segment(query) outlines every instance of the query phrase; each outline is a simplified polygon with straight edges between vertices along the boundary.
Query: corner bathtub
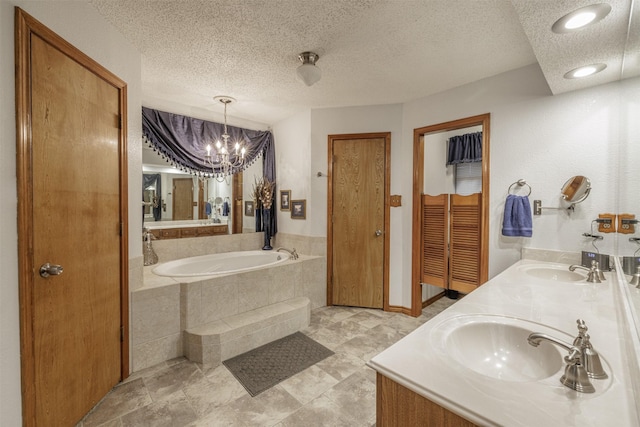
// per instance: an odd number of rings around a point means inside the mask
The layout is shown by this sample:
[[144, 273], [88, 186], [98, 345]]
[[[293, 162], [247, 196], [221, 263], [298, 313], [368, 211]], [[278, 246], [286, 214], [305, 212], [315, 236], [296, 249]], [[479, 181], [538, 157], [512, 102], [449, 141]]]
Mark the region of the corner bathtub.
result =
[[171, 277], [192, 277], [218, 275], [248, 271], [270, 266], [284, 262], [289, 259], [289, 255], [286, 253], [266, 251], [238, 251], [205, 255], [175, 260], [161, 264], [154, 268], [152, 272], [157, 275]]

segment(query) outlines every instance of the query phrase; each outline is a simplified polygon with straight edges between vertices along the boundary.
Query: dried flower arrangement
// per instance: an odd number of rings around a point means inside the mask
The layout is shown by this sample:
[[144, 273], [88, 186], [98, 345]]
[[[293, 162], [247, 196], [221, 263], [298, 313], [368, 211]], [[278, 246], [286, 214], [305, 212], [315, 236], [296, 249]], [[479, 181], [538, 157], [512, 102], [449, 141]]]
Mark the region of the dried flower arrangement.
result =
[[270, 181], [268, 178], [264, 177], [259, 179], [255, 179], [255, 183], [253, 189], [253, 196], [255, 203], [256, 201], [257, 208], [270, 209], [272, 205], [274, 196], [275, 188], [275, 181]]

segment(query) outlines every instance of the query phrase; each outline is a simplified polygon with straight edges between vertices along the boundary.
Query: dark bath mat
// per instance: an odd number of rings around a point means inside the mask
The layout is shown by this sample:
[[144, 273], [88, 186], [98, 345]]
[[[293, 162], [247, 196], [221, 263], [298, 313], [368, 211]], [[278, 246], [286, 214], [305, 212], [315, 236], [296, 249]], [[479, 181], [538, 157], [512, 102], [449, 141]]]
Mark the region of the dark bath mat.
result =
[[302, 333], [298, 332], [222, 362], [253, 397], [286, 379], [298, 373], [335, 353]]

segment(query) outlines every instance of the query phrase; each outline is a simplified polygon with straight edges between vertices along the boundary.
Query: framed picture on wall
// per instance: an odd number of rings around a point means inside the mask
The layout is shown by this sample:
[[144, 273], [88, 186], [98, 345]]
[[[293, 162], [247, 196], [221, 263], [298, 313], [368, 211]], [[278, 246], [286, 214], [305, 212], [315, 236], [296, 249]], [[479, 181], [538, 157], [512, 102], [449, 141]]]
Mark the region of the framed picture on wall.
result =
[[291, 200], [291, 218], [294, 219], [306, 219], [306, 199], [302, 200]]
[[290, 211], [291, 209], [290, 201], [291, 197], [291, 190], [281, 190], [280, 193], [280, 210], [283, 211]]
[[255, 215], [254, 210], [254, 201], [245, 201], [244, 209], [245, 213], [244, 211], [245, 216], [253, 216]]

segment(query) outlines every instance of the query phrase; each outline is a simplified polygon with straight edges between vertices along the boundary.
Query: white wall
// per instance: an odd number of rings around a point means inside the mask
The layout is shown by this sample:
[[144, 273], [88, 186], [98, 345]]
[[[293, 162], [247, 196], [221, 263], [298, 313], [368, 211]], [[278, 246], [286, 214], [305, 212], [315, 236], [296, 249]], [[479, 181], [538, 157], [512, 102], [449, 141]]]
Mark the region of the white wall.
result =
[[[590, 223], [599, 213], [616, 212], [618, 196], [619, 145], [629, 138], [620, 128], [625, 105], [632, 100], [631, 88], [635, 88], [636, 97], [640, 79], [623, 83], [616, 83], [551, 97], [547, 84], [536, 64], [410, 103], [405, 105], [404, 131], [407, 135], [411, 129], [483, 113], [491, 113], [490, 146], [491, 165], [490, 251], [490, 278], [520, 258], [521, 247], [543, 248], [570, 251], [591, 250], [590, 239], [583, 238], [582, 233], [590, 231]], [[541, 199], [543, 206], [560, 207], [559, 190], [565, 181], [572, 175], [584, 175], [590, 177], [593, 189], [590, 197], [571, 214], [564, 211], [545, 210], [541, 216], [534, 216], [533, 238], [501, 237], [502, 210], [509, 185], [520, 178], [526, 179], [533, 189], [530, 200]], [[598, 244], [601, 252], [614, 253], [616, 234], [607, 234]], [[410, 283], [404, 283], [403, 294], [409, 295]], [[407, 235], [404, 243], [406, 250], [410, 250], [410, 241]], [[410, 211], [404, 219], [410, 221]]]
[[[290, 118], [273, 129], [299, 129], [300, 133], [276, 133], [277, 151], [293, 150], [303, 159], [311, 154], [310, 192], [308, 196], [308, 209], [313, 219], [301, 233], [314, 236], [326, 236], [326, 180], [315, 176], [316, 171], [325, 171], [327, 163], [327, 134], [392, 131], [392, 151], [391, 194], [402, 194], [402, 207], [391, 209], [390, 300], [391, 305], [411, 306], [411, 212], [413, 145], [413, 129], [484, 113], [491, 113], [490, 153], [490, 277], [494, 276], [519, 259], [522, 247], [542, 248], [569, 251], [592, 250], [591, 241], [581, 235], [590, 231], [591, 222], [599, 214], [618, 210], [620, 146], [631, 147], [631, 135], [636, 142], [637, 127], [631, 118], [638, 110], [637, 94], [640, 84], [640, 78], [556, 96], [552, 96], [538, 66], [532, 65], [402, 105], [323, 109], [311, 110], [311, 144], [308, 148], [303, 144], [306, 116]], [[589, 198], [570, 214], [566, 211], [544, 210], [543, 215], [534, 217], [533, 238], [501, 237], [502, 212], [509, 185], [520, 178], [526, 179], [533, 189], [530, 200], [541, 199], [544, 206], [561, 207], [560, 188], [570, 176], [583, 174], [591, 179], [593, 190]], [[310, 171], [303, 162], [291, 163], [289, 158], [279, 157], [278, 170], [301, 179]], [[614, 234], [606, 234], [598, 244], [601, 252], [614, 254], [618, 237]], [[626, 210], [640, 213], [637, 204]]]
[[[311, 165], [311, 149], [310, 110], [293, 116], [274, 125], [273, 131], [276, 153], [276, 173], [277, 189], [276, 200], [277, 206], [278, 232], [300, 235], [311, 235], [311, 224], [316, 214], [310, 209], [311, 201], [310, 183], [314, 180]], [[291, 190], [291, 199], [307, 199], [307, 205], [306, 220], [291, 219], [291, 211], [280, 211], [279, 207], [281, 190]], [[326, 167], [322, 170], [326, 172]]]
[[[101, 18], [92, 6], [84, 2], [64, 2], [3, 0], [0, 4], [0, 55], [3, 59], [0, 63], [0, 169], [2, 187], [2, 202], [0, 206], [1, 253], [0, 266], [3, 276], [0, 286], [0, 424], [8, 426], [22, 425], [20, 371], [17, 251], [16, 140], [15, 130], [14, 51], [14, 6], [17, 5], [125, 81], [128, 86], [128, 114], [129, 206], [140, 206], [141, 182], [141, 85], [140, 81], [141, 55], [112, 27]], [[140, 237], [141, 219], [138, 209], [130, 209], [129, 220], [129, 253], [132, 258], [141, 258], [142, 243]]]

